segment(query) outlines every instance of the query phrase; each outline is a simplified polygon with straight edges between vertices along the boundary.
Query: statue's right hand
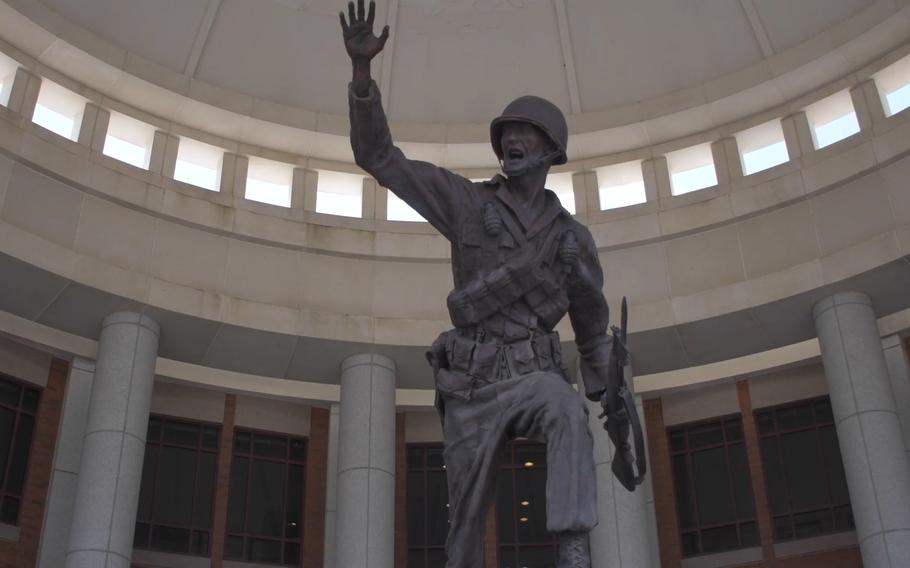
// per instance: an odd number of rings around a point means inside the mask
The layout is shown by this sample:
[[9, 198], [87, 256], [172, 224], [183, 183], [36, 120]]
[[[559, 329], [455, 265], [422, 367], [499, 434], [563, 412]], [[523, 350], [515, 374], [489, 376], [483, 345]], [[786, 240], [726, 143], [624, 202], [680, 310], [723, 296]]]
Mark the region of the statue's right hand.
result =
[[368, 13], [366, 13], [363, 0], [358, 0], [356, 9], [353, 1], [348, 2], [348, 21], [342, 11], [339, 15], [346, 49], [352, 61], [363, 60], [369, 61], [382, 50], [389, 35], [389, 26], [385, 26], [381, 33], [378, 37], [373, 34], [373, 25], [375, 17], [375, 2], [371, 0]]

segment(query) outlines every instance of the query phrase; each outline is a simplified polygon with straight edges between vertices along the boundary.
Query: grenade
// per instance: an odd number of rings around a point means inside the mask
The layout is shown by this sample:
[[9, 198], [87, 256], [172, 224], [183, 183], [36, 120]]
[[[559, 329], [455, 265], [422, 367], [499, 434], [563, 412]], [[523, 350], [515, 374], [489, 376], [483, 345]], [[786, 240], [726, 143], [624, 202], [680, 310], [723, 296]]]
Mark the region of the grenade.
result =
[[482, 208], [482, 219], [485, 232], [491, 236], [497, 236], [502, 232], [503, 222], [493, 203], [488, 201]]
[[559, 251], [560, 260], [568, 267], [574, 266], [578, 260], [579, 248], [576, 236], [572, 230], [566, 231], [561, 240]]

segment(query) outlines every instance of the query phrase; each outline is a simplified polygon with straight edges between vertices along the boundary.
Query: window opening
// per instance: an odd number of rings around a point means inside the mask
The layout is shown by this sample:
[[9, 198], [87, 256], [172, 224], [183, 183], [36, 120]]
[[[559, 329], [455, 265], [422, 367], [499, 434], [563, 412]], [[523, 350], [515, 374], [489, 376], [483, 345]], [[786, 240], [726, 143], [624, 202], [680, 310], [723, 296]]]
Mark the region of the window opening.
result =
[[213, 191], [218, 191], [220, 187], [220, 181], [224, 150], [189, 138], [181, 138], [179, 142], [174, 175], [175, 180]]
[[773, 517], [774, 537], [777, 542], [817, 536], [837, 532], [853, 530], [855, 526], [829, 397], [814, 399], [755, 411], [759, 434], [770, 509]]
[[362, 217], [362, 198], [363, 176], [359, 175], [323, 170], [318, 170], [316, 212], [351, 217]]
[[717, 185], [717, 179], [710, 144], [703, 144], [669, 153], [666, 157], [671, 181], [671, 195], [676, 196], [700, 190]]
[[103, 150], [103, 154], [142, 169], [148, 169], [154, 137], [155, 127], [119, 113], [111, 112], [110, 119]]
[[408, 568], [444, 568], [446, 563], [445, 544], [448, 531], [448, 512], [449, 508], [446, 473], [442, 444], [409, 444], [407, 452], [407, 474]]
[[83, 97], [56, 84], [46, 79], [42, 79], [41, 85], [32, 121], [37, 124], [63, 137], [74, 141], [78, 140], [82, 117], [87, 100]]
[[283, 207], [291, 207], [291, 192], [293, 173], [293, 167], [289, 164], [258, 158], [250, 158], [246, 183], [245, 198], [251, 200]]
[[562, 173], [552, 173], [548, 175], [545, 184], [546, 187], [554, 192], [559, 199], [561, 206], [573, 215], [576, 213], [576, 207], [572, 177], [573, 173], [568, 172]]
[[819, 101], [807, 107], [805, 111], [810, 127], [815, 148], [820, 149], [847, 138], [859, 132], [860, 130], [850, 94], [848, 91], [844, 90]]
[[35, 422], [40, 396], [40, 390], [6, 375], [0, 374], [0, 522], [12, 525], [18, 525], [28, 461], [35, 426]]
[[304, 483], [307, 443], [305, 438], [240, 429], [235, 432], [229, 493], [227, 537], [225, 551], [225, 558], [240, 560], [267, 562], [285, 565], [299, 565], [303, 539]]
[[750, 175], [790, 161], [782, 127], [779, 120], [774, 120], [735, 134], [740, 155], [744, 175]]
[[601, 210], [607, 210], [630, 206], [646, 202], [646, 192], [641, 167], [641, 160], [597, 168], [595, 170], [598, 182], [599, 205]]
[[555, 565], [557, 554], [556, 537], [546, 530], [546, 482], [547, 466], [546, 445], [524, 441], [516, 441], [507, 445], [500, 470], [497, 495], [497, 520], [499, 547], [500, 568], [520, 567], [541, 568]]
[[8, 106], [13, 83], [15, 78], [18, 66], [17, 62], [4, 54], [0, 52], [0, 105], [4, 106]]
[[910, 107], [910, 54], [878, 72], [873, 78], [881, 97], [886, 116], [892, 116]]
[[741, 416], [735, 415], [728, 417], [669, 428], [668, 432], [683, 556], [687, 557], [759, 545], [751, 482], [743, 436]]
[[415, 210], [403, 200], [389, 190], [387, 190], [387, 220], [394, 221], [425, 222], [427, 221]]
[[220, 428], [216, 425], [180, 420], [153, 415], [149, 421], [134, 539], [135, 548], [204, 556], [210, 554], [212, 519]]

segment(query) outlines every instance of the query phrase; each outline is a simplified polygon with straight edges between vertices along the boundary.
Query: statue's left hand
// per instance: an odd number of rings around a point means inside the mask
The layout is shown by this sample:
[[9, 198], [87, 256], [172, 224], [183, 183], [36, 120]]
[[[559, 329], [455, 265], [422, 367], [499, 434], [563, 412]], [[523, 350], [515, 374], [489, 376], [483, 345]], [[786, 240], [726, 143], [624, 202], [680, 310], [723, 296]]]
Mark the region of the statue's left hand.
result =
[[377, 55], [383, 48], [389, 36], [389, 26], [385, 26], [378, 37], [373, 34], [373, 25], [375, 17], [375, 2], [371, 0], [369, 4], [369, 10], [367, 14], [364, 5], [364, 0], [357, 0], [357, 7], [355, 12], [355, 6], [353, 1], [348, 3], [348, 20], [346, 21], [344, 13], [340, 13], [340, 19], [346, 50], [353, 61], [369, 61]]

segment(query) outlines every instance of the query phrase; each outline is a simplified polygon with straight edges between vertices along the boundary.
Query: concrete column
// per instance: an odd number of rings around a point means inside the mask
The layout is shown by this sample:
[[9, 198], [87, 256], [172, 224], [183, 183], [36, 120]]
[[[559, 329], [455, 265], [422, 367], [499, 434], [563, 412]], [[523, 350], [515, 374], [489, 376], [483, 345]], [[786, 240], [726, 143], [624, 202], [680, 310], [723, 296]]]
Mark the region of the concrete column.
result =
[[293, 170], [291, 208], [297, 212], [310, 211], [315, 211], [316, 207], [316, 197], [318, 177], [318, 171], [298, 167]]
[[245, 194], [245, 190], [248, 171], [249, 159], [245, 156], [227, 152], [223, 156], [220, 185], [219, 191], [226, 195], [232, 195], [238, 198], [243, 198]]
[[883, 121], [885, 117], [885, 113], [881, 98], [874, 80], [872, 79], [866, 79], [850, 89], [851, 98], [861, 131], [867, 132], [871, 132], [875, 123]]
[[781, 119], [781, 124], [789, 157], [793, 160], [812, 153], [815, 151], [810, 126], [805, 111], [799, 111]]
[[642, 161], [643, 184], [644, 183], [648, 202], [656, 202], [662, 200], [668, 200], [672, 198], [670, 175], [666, 157], [662, 156]]
[[[653, 495], [651, 491], [650, 474], [634, 492], [629, 492], [618, 481], [611, 470], [614, 449], [607, 434], [596, 417], [602, 412], [600, 404], [586, 399], [582, 394], [589, 411], [591, 431], [594, 438], [594, 453], [597, 484], [597, 510], [599, 523], [591, 532], [590, 538], [591, 544], [592, 566], [599, 568], [645, 568], [659, 566], [657, 558], [652, 558], [652, 547], [656, 547], [656, 525], [650, 521], [653, 514]], [[644, 416], [641, 399], [636, 396], [636, 403], [640, 417]]]
[[175, 134], [157, 130], [154, 135], [149, 162], [149, 171], [160, 174], [169, 178], [173, 178], [175, 171], [180, 139]]
[[58, 568], [64, 565], [68, 545], [83, 445], [86, 428], [90, 398], [95, 369], [94, 361], [76, 357], [72, 363], [55, 451], [53, 468], [49, 489], [37, 566], [41, 568]]
[[394, 568], [395, 376], [396, 370], [393, 360], [381, 355], [367, 353], [350, 356], [341, 365], [341, 391], [338, 454], [336, 542], [335, 564], [337, 568]]
[[387, 190], [383, 188], [372, 178], [366, 177], [362, 179], [362, 208], [361, 217], [365, 219], [387, 219]]
[[585, 171], [572, 174], [573, 193], [575, 201], [576, 213], [580, 218], [584, 219], [584, 216], [590, 213], [600, 211], [599, 195], [597, 175], [595, 171]]
[[95, 152], [102, 153], [104, 148], [111, 115], [110, 111], [88, 101], [85, 105], [79, 130], [78, 143], [90, 149]]
[[138, 313], [120, 312], [109, 315], [103, 322], [81, 459], [65, 568], [129, 568], [132, 548], [159, 336], [159, 326], [151, 319]]
[[32, 119], [41, 87], [41, 77], [21, 67], [16, 70], [7, 107], [11, 110], [21, 115], [27, 119]]
[[325, 547], [324, 568], [337, 568], [335, 544], [336, 542], [337, 500], [338, 445], [339, 431], [339, 404], [332, 404], [330, 409], [327, 463], [326, 503], [325, 526]]
[[904, 446], [910, 462], [910, 366], [903, 345], [902, 339], [897, 334], [883, 338], [882, 343], [896, 408], [902, 429]]
[[737, 140], [733, 137], [727, 137], [716, 141], [711, 144], [711, 150], [719, 185], [729, 185], [730, 183], [743, 177], [744, 174], [740, 157]]
[[910, 467], [904, 445], [887, 367], [870, 298], [863, 293], [850, 292], [836, 294], [820, 301], [812, 309], [838, 435], [864, 568], [894, 568], [910, 566]]

